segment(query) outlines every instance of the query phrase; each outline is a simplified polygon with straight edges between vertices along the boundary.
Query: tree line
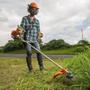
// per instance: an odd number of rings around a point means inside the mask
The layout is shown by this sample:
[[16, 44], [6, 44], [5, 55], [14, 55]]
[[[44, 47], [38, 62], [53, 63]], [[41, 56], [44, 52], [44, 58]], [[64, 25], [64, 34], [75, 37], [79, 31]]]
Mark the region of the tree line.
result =
[[[41, 40], [40, 43], [40, 45], [43, 50], [50, 50], [63, 49], [75, 47], [77, 47], [76, 50], [77, 51], [82, 51], [86, 50], [86, 46], [89, 45], [90, 45], [89, 41], [85, 40], [80, 40], [77, 44], [71, 45], [68, 43], [66, 43], [63, 39], [59, 39], [57, 40], [55, 39], [48, 42], [49, 43], [42, 44]], [[7, 44], [4, 46], [3, 47], [3, 52], [7, 52], [12, 51], [23, 49], [25, 48], [25, 43], [24, 43], [19, 39], [15, 39], [13, 40], [9, 40]]]

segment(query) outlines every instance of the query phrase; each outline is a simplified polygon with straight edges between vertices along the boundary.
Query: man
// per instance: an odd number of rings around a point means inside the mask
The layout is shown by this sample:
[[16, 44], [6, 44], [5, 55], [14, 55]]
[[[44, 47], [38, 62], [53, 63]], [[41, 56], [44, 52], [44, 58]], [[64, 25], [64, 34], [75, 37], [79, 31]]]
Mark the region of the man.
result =
[[[35, 15], [37, 15], [39, 10], [39, 8], [37, 4], [38, 3], [33, 2], [32, 3], [28, 5], [28, 9], [27, 9], [29, 13], [29, 15], [28, 16], [24, 16], [22, 19], [21, 24], [20, 26], [23, 27], [24, 31], [25, 30], [24, 36], [24, 40], [31, 42], [29, 43], [31, 44], [36, 48], [39, 50], [40, 50], [39, 42], [37, 41], [39, 41], [39, 37], [40, 27], [39, 21], [40, 20], [36, 19]], [[27, 64], [29, 71], [32, 71], [33, 70], [32, 63], [32, 57], [31, 59], [32, 53], [32, 49], [30, 45], [26, 44], [25, 43], [27, 53], [27, 57], [26, 58]], [[42, 56], [39, 52], [36, 52], [37, 56], [37, 58], [40, 70], [43, 70], [44, 68]]]

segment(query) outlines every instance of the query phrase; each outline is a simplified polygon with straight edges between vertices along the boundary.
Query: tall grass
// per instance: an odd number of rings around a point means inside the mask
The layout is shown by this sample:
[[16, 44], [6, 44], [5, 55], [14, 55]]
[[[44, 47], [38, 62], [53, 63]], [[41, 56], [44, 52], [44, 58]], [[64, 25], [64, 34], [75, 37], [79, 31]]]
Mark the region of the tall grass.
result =
[[38, 66], [36, 59], [33, 60], [34, 71], [31, 73], [29, 73], [27, 68], [25, 59], [13, 58], [0, 58], [0, 90], [90, 90], [90, 50], [88, 50], [88, 51], [84, 53], [80, 53], [80, 54], [71, 59], [60, 60], [56, 60], [54, 61], [60, 64], [66, 68], [68, 68], [71, 72], [72, 70], [73, 76], [74, 74], [75, 80], [73, 81], [69, 80], [63, 76], [58, 76], [57, 78], [53, 79], [52, 76], [55, 72], [59, 70], [60, 69], [47, 60], [45, 60], [45, 62], [46, 70], [44, 72], [40, 72]]
[[[88, 47], [89, 50], [84, 53], [81, 53], [73, 58], [74, 59], [69, 60], [71, 59], [67, 60], [65, 60], [64, 63], [65, 66], [68, 67], [69, 71], [70, 69], [74, 75], [76, 79], [73, 84], [72, 86], [76, 86], [74, 85], [79, 86], [83, 88], [84, 87], [88, 87], [89, 89], [88, 90], [90, 89], [90, 50]], [[82, 88], [81, 90], [83, 90]]]

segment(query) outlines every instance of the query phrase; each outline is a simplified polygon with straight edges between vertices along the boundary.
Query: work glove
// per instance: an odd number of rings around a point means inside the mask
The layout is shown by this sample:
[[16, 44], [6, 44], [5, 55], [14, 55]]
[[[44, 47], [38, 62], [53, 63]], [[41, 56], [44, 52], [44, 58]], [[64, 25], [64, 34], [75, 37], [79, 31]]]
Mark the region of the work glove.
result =
[[38, 35], [38, 39], [41, 39], [43, 37], [43, 33], [41, 32], [39, 32]]

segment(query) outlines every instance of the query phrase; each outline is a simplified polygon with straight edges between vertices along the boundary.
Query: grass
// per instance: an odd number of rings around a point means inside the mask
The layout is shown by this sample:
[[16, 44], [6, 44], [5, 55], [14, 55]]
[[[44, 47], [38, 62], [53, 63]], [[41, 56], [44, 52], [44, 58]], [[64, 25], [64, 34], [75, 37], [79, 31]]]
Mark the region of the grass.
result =
[[44, 61], [46, 68], [47, 69], [43, 72], [40, 72], [38, 66], [36, 59], [33, 59], [33, 63], [34, 71], [31, 73], [29, 73], [26, 65], [25, 58], [22, 59], [18, 58], [0, 58], [0, 90], [90, 90], [90, 50], [85, 53], [82, 53], [78, 55], [71, 59], [59, 60], [54, 60], [59, 64], [60, 64], [66, 68], [67, 67], [73, 73], [76, 80], [72, 81], [68, 80], [63, 76], [60, 76], [54, 79], [53, 80], [52, 76], [55, 72], [59, 70], [60, 69], [47, 60]]
[[52, 50], [43, 50], [44, 53], [47, 54], [60, 55], [68, 55], [77, 54], [73, 51], [75, 50], [71, 48], [66, 48], [68, 49], [64, 49]]
[[[52, 88], [52, 83], [50, 82], [54, 81], [52, 79], [52, 73], [53, 75], [55, 68], [57, 71], [57, 68], [52, 64], [46, 60], [45, 61], [47, 69], [48, 70], [44, 73], [45, 72], [40, 72], [38, 67], [37, 62], [36, 60], [33, 60], [34, 71], [33, 73], [29, 73], [27, 68], [26, 65], [25, 59], [14, 58], [16, 59], [9, 58], [5, 59], [7, 58], [0, 58], [0, 90], [42, 90], [46, 89], [46, 90], [50, 88], [51, 86]], [[49, 87], [49, 83], [51, 84]]]
[[[64, 49], [52, 50], [42, 50], [43, 53], [51, 55], [51, 54], [56, 55], [60, 54], [59, 55], [65, 54], [69, 55], [73, 54], [77, 54], [74, 52], [74, 48], [66, 48], [68, 49]], [[7, 52], [9, 53], [18, 54], [22, 54], [27, 52], [23, 49], [22, 50], [18, 50]]]

